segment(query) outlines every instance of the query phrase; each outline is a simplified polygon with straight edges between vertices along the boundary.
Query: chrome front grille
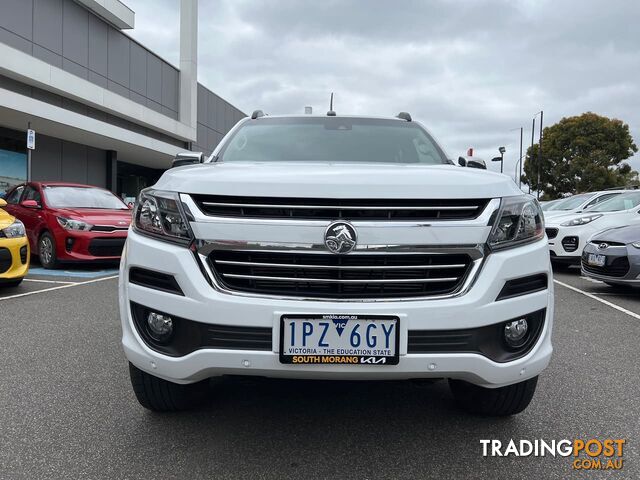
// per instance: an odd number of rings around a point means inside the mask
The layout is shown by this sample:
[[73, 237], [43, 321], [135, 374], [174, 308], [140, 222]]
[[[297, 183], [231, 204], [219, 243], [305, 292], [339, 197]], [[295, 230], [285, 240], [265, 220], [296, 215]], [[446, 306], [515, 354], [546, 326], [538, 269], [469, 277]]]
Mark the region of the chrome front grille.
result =
[[208, 216], [223, 217], [276, 219], [325, 220], [335, 220], [346, 219], [354, 221], [363, 220], [379, 221], [452, 220], [468, 220], [477, 218], [483, 211], [490, 199], [329, 199], [307, 198], [249, 197], [209, 195], [192, 195], [193, 200], [201, 211]]
[[460, 290], [475, 264], [474, 259], [466, 252], [436, 252], [418, 253], [396, 252], [356, 253], [345, 255], [317, 252], [250, 250], [233, 250], [224, 249], [210, 251], [207, 261], [217, 280], [224, 288], [234, 291], [275, 296], [338, 299], [385, 299], [435, 296], [452, 294]]

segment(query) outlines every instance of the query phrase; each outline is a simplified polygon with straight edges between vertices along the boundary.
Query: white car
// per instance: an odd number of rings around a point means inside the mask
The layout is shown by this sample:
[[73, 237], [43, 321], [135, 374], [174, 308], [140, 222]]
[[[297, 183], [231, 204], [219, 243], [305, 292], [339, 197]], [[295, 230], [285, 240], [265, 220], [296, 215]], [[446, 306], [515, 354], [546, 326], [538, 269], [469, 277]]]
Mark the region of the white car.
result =
[[570, 197], [562, 199], [547, 209], [543, 208], [545, 217], [547, 220], [557, 216], [565, 215], [573, 213], [579, 213], [623, 193], [627, 193], [630, 191], [622, 190], [609, 190], [580, 194], [574, 195]]
[[546, 232], [548, 239], [550, 254], [552, 263], [557, 266], [579, 264], [583, 249], [593, 235], [607, 229], [640, 223], [640, 190], [618, 195], [587, 210], [577, 213], [553, 217], [546, 220]]
[[[187, 408], [206, 393], [210, 377], [229, 375], [338, 380], [447, 379], [460, 407], [487, 415], [511, 415], [526, 409], [533, 396], [539, 374], [547, 367], [552, 353], [553, 287], [542, 213], [535, 198], [523, 194], [507, 175], [454, 166], [428, 132], [405, 113], [397, 118], [322, 116], [264, 116], [258, 111], [238, 123], [204, 163], [170, 169], [152, 188], [142, 191], [136, 203], [133, 223], [122, 259], [119, 282], [123, 348], [129, 362], [132, 385], [140, 404], [157, 412]], [[182, 155], [175, 162], [187, 163], [191, 154]]]

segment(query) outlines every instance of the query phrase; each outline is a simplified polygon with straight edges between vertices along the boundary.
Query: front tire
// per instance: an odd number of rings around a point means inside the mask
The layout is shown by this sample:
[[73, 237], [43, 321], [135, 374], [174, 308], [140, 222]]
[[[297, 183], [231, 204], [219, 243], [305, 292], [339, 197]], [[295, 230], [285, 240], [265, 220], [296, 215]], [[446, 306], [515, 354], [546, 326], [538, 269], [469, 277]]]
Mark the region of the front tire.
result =
[[466, 381], [449, 379], [450, 388], [459, 407], [468, 412], [488, 416], [507, 416], [520, 413], [525, 410], [531, 401], [536, 389], [538, 378], [537, 376], [522, 382], [494, 389], [477, 386]]
[[54, 237], [48, 232], [44, 232], [40, 237], [38, 244], [38, 252], [40, 263], [45, 269], [56, 269], [58, 264]]
[[205, 399], [208, 392], [208, 380], [203, 381], [193, 384], [183, 385], [170, 382], [147, 373], [141, 370], [129, 363], [129, 370], [131, 382], [135, 394], [140, 405], [149, 410], [157, 412], [165, 412], [178, 411], [190, 409], [202, 404]]
[[10, 281], [6, 281], [0, 282], [0, 287], [13, 288], [14, 288], [20, 285], [23, 280], [23, 278], [19, 278]]

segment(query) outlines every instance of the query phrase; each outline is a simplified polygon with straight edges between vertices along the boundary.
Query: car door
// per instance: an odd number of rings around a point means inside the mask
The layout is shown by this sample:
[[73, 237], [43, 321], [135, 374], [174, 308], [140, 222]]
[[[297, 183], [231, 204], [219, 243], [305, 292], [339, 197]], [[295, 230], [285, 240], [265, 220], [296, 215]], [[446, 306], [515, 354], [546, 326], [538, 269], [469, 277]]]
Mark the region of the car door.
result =
[[22, 220], [19, 215], [20, 211], [19, 206], [18, 206], [23, 192], [26, 185], [19, 185], [8, 193], [5, 199], [7, 204], [3, 209], [13, 216], [21, 220]]
[[[41, 194], [38, 188], [34, 185], [28, 184], [25, 188], [21, 198], [20, 203], [17, 207], [19, 209], [21, 221], [25, 224], [25, 226], [32, 251], [36, 251], [38, 237], [45, 221], [44, 215], [42, 211], [42, 203]], [[40, 206], [37, 208], [23, 206], [22, 203], [28, 200], [33, 200]]]

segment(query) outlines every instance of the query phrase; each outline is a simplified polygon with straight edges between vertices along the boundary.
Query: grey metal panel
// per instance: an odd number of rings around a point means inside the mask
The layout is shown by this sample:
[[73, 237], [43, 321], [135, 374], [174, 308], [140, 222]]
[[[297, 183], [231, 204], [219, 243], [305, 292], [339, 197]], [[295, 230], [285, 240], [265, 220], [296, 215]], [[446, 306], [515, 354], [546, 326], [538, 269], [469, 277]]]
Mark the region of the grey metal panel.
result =
[[39, 100], [62, 108], [62, 96], [52, 93], [48, 91], [37, 88], [33, 88], [33, 93], [32, 95], [34, 99]]
[[197, 122], [204, 124], [208, 123], [207, 122], [207, 112], [208, 96], [208, 92], [202, 85], [198, 84], [197, 91]]
[[35, 0], [33, 7], [33, 41], [38, 44], [58, 54], [62, 54], [63, 40], [63, 0]]
[[108, 82], [107, 88], [112, 91], [127, 98], [129, 98], [129, 90], [118, 83], [114, 82], [109, 79]]
[[169, 117], [173, 119], [177, 119], [178, 117], [178, 113], [168, 108], [163, 105], [161, 111], [162, 114]]
[[32, 40], [33, 12], [33, 0], [2, 0], [2, 13], [0, 16], [0, 26], [28, 40]]
[[130, 39], [118, 31], [113, 28], [109, 27], [108, 40], [108, 71], [107, 78], [118, 83], [127, 88], [129, 87], [130, 67]]
[[45, 135], [37, 135], [37, 149], [32, 152], [32, 176], [34, 181], [57, 181], [62, 180], [62, 141]]
[[225, 102], [219, 97], [215, 95], [215, 123], [210, 126], [219, 132], [223, 132], [226, 131], [224, 126], [225, 124]]
[[89, 68], [95, 72], [105, 77], [107, 76], [108, 56], [108, 34], [109, 26], [93, 15], [89, 15], [88, 20], [89, 39], [88, 42], [88, 54]]
[[144, 96], [137, 93], [130, 89], [129, 94], [129, 98], [133, 101], [142, 105], [146, 106], [147, 100]]
[[104, 88], [107, 88], [108, 84], [108, 82], [107, 78], [101, 75], [90, 70], [88, 72], [88, 79], [89, 81], [98, 85]]
[[88, 60], [89, 54], [89, 12], [71, 0], [65, 0], [64, 7], [64, 13], [63, 50], [63, 56], [86, 68], [89, 64]]
[[204, 123], [211, 128], [215, 128], [217, 121], [217, 100], [216, 102], [217, 97], [211, 93], [212, 92], [207, 91], [207, 121]]
[[208, 132], [209, 129], [204, 125], [198, 122], [197, 127], [197, 136], [196, 143], [203, 146], [207, 144]]
[[87, 184], [105, 188], [106, 188], [107, 180], [106, 151], [90, 147], [87, 147]]
[[83, 183], [87, 183], [87, 147], [73, 142], [63, 141], [62, 148], [62, 176], [65, 181]]
[[33, 44], [33, 56], [45, 62], [58, 67], [62, 69], [62, 56], [55, 53], [36, 44]]
[[147, 99], [147, 107], [157, 112], [162, 113], [162, 105], [149, 99]]
[[179, 74], [173, 67], [168, 64], [163, 62], [162, 65], [162, 99], [161, 104], [166, 107], [174, 111], [178, 111], [178, 94]]
[[147, 51], [142, 47], [133, 41], [131, 44], [130, 69], [130, 89], [141, 95], [146, 95], [147, 87]]
[[63, 69], [73, 74], [85, 79], [88, 79], [88, 69], [66, 58], [63, 58]]
[[150, 54], [147, 57], [147, 88], [146, 97], [159, 104], [162, 104], [162, 61], [154, 55]]
[[32, 42], [25, 39], [10, 31], [0, 27], [0, 42], [22, 51], [31, 55], [32, 53]]

